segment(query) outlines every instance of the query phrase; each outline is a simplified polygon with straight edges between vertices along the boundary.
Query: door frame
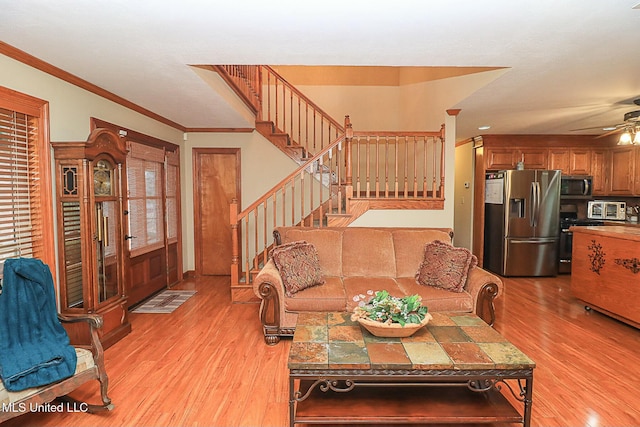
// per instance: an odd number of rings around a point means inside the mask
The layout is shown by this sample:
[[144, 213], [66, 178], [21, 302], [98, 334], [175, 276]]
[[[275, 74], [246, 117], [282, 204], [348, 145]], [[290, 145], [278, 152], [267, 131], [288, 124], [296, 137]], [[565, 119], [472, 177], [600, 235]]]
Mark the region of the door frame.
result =
[[[201, 188], [199, 180], [200, 172], [199, 164], [200, 156], [205, 155], [218, 154], [235, 155], [236, 179], [236, 199], [241, 200], [241, 148], [192, 148], [193, 191], [193, 198], [194, 204], [193, 208], [194, 224], [194, 247], [196, 276], [201, 276], [203, 268], [203, 255], [201, 251], [202, 242], [200, 233], [196, 230], [201, 230], [202, 226], [200, 211], [201, 199]], [[232, 261], [230, 256], [229, 261], [229, 276], [231, 273], [231, 269]], [[229, 229], [231, 233], [231, 226], [229, 223]]]

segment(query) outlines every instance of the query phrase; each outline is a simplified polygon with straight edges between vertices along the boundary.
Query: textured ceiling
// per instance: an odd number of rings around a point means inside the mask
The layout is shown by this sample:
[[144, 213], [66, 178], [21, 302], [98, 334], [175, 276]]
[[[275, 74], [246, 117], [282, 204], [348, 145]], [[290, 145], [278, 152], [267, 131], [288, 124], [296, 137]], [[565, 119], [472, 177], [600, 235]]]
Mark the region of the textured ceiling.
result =
[[640, 13], [637, 0], [516, 0], [398, 0], [394, 2], [373, 0], [321, 1], [282, 0], [274, 3], [254, 0], [227, 2], [188, 0], [175, 1], [157, 0], [25, 0], [2, 3], [0, 17], [0, 40], [188, 128], [247, 127], [248, 121], [194, 71], [190, 64], [253, 64], [318, 66], [467, 67], [504, 68], [504, 72], [486, 79], [485, 85], [442, 105], [446, 108], [460, 108], [457, 133], [459, 139], [483, 133], [476, 128], [487, 123], [493, 127], [484, 133], [577, 133], [570, 130], [620, 123], [625, 112], [640, 108], [630, 102], [640, 95], [640, 57], [637, 46], [640, 39]]

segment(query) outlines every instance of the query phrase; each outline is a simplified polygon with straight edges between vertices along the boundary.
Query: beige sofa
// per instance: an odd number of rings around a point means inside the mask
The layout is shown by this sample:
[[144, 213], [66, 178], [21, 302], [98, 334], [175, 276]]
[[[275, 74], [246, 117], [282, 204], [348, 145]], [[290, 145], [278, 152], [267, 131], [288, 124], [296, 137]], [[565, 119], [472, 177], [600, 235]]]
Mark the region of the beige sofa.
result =
[[370, 228], [350, 227], [330, 228], [281, 227], [274, 230], [275, 246], [303, 240], [314, 245], [324, 280], [324, 284], [307, 288], [287, 297], [282, 278], [271, 257], [253, 281], [254, 292], [261, 299], [260, 316], [264, 331], [265, 341], [269, 344], [275, 344], [284, 336], [294, 335], [298, 312], [351, 311], [357, 304], [353, 297], [370, 291], [385, 290], [396, 296], [420, 294], [431, 312], [447, 311], [475, 313], [492, 326], [495, 320], [493, 300], [502, 293], [502, 282], [498, 277], [476, 266], [469, 269], [464, 288], [459, 292], [418, 284], [415, 276], [423, 260], [425, 243], [439, 240], [450, 244], [453, 234], [452, 229], [438, 228]]

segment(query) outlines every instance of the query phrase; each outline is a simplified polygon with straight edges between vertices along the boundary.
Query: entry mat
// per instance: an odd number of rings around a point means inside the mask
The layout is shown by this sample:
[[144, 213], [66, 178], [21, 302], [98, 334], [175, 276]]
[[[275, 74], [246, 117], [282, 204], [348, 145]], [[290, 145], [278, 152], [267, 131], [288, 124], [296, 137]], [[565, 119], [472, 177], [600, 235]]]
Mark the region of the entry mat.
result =
[[134, 313], [155, 313], [162, 314], [171, 313], [183, 303], [197, 292], [193, 290], [165, 290], [152, 297], [131, 311]]

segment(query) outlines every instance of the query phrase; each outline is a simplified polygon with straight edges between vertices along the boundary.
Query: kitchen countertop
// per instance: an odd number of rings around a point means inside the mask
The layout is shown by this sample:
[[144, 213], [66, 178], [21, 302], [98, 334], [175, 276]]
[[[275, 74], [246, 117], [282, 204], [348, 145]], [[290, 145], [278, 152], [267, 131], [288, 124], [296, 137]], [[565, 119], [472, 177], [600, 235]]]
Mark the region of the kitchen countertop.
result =
[[603, 223], [607, 226], [623, 226], [636, 227], [640, 227], [640, 223], [636, 222], [624, 221], [606, 221]]
[[616, 225], [590, 226], [573, 226], [569, 229], [574, 233], [584, 233], [610, 237], [626, 239], [627, 240], [640, 241], [640, 226], [636, 223], [632, 224], [624, 223], [624, 226], [619, 223], [613, 223]]

